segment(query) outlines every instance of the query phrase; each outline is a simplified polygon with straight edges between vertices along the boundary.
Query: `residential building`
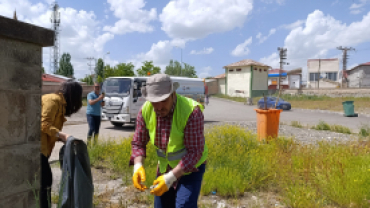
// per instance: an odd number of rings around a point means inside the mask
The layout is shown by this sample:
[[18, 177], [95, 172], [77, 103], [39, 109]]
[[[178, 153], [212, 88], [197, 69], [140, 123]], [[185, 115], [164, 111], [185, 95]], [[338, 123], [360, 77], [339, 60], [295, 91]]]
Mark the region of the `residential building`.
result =
[[225, 74], [221, 74], [221, 75], [216, 76], [213, 78], [217, 80], [218, 90], [218, 94], [226, 94], [226, 87], [225, 82], [226, 84], [225, 76], [226, 78]]
[[348, 87], [359, 88], [369, 88], [370, 86], [370, 62], [368, 62], [359, 65], [351, 69], [346, 71], [348, 84]]
[[286, 70], [274, 69], [268, 71], [268, 89], [270, 90], [279, 89], [278, 84], [279, 76], [280, 78], [280, 88], [283, 89], [289, 89], [289, 82]]
[[335, 88], [339, 86], [340, 84], [340, 80], [338, 80], [339, 64], [339, 60], [338, 58], [335, 58], [331, 59], [308, 59], [307, 64], [308, 77], [307, 84], [307, 88]]
[[205, 79], [205, 83], [208, 88], [208, 94], [211, 95], [217, 94], [219, 93], [218, 80], [216, 79], [211, 78], [213, 79]]
[[260, 63], [250, 59], [246, 59], [241, 61], [224, 66], [225, 72], [225, 90], [226, 94], [230, 96], [251, 98], [259, 96], [263, 94], [267, 95], [268, 91], [268, 71], [271, 67], [262, 63]]
[[289, 89], [302, 89], [302, 68], [298, 68], [298, 69], [289, 70], [287, 73], [289, 86]]

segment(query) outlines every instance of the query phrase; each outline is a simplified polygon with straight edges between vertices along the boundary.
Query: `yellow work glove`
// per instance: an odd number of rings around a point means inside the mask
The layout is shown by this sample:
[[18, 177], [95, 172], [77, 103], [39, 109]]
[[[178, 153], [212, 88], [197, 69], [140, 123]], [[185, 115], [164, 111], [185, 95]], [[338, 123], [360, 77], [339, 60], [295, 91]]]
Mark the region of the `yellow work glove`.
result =
[[177, 179], [171, 170], [170, 172], [158, 177], [153, 183], [154, 188], [152, 189], [150, 193], [155, 195], [157, 196], [161, 196], [166, 192], [167, 192], [172, 185]]
[[146, 177], [145, 170], [141, 163], [138, 163], [134, 165], [134, 172], [132, 180], [133, 178], [134, 187], [141, 191], [143, 191], [148, 188], [143, 184], [141, 184], [141, 183], [146, 181]]

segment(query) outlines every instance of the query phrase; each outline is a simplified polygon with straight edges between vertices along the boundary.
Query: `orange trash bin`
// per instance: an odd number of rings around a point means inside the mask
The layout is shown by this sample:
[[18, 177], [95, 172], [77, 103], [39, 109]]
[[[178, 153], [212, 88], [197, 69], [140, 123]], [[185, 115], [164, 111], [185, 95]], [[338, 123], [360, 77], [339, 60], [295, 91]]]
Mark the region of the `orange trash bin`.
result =
[[278, 137], [279, 124], [281, 109], [270, 109], [266, 110], [258, 109], [254, 109], [257, 113], [257, 136], [259, 141], [261, 141], [265, 139], [268, 140]]

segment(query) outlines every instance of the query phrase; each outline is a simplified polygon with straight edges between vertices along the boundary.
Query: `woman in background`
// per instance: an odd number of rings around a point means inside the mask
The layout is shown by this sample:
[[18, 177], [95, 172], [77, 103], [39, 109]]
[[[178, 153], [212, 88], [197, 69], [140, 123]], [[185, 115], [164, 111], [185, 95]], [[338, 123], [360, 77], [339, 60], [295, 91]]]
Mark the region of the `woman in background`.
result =
[[82, 106], [82, 88], [80, 84], [74, 81], [68, 81], [63, 83], [58, 91], [52, 94], [43, 95], [41, 105], [42, 105], [41, 118], [41, 163], [40, 192], [39, 196], [40, 208], [49, 208], [51, 203], [52, 172], [48, 160], [55, 145], [55, 142], [60, 141], [65, 143], [70, 135], [61, 132], [63, 125], [66, 120], [65, 116], [68, 117], [77, 112]]

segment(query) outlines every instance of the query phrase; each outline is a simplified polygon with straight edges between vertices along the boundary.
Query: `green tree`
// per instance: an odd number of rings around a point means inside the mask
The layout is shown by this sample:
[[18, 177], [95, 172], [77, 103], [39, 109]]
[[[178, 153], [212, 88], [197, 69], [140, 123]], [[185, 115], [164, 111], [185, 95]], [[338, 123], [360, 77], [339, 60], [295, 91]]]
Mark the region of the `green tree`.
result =
[[131, 63], [121, 63], [115, 66], [115, 76], [135, 76], [134, 70], [135, 66], [130, 62]]
[[95, 70], [95, 74], [97, 79], [95, 80], [99, 83], [102, 83], [103, 82], [104, 72], [104, 63], [102, 59], [100, 58], [99, 58], [96, 65]]
[[185, 66], [182, 66], [180, 62], [171, 60], [168, 66], [166, 66], [165, 74], [176, 76], [180, 76], [192, 78], [197, 78], [195, 67], [185, 63], [183, 65]]
[[131, 62], [129, 63], [121, 63], [115, 66], [116, 67], [112, 67], [109, 65], [105, 66], [104, 69], [104, 77], [106, 78], [116, 76], [135, 76], [134, 69], [135, 68], [133, 64]]
[[139, 76], [146, 76], [160, 73], [161, 69], [160, 67], [156, 66], [153, 65], [153, 61], [145, 61], [144, 60], [143, 65], [140, 69], [137, 70]]
[[43, 66], [42, 69], [42, 74], [45, 74], [45, 70]]
[[72, 65], [70, 61], [71, 61], [71, 57], [69, 53], [63, 53], [62, 58], [61, 56], [59, 64], [59, 68], [56, 72], [56, 74], [57, 74], [71, 78], [73, 78], [74, 74], [74, 70]]
[[115, 76], [115, 72], [114, 67], [109, 66], [111, 65], [106, 65], [104, 68], [104, 77], [106, 78], [110, 77]]
[[197, 78], [196, 71], [195, 72], [195, 67], [188, 64], [184, 63], [184, 68], [182, 69], [181, 76], [192, 78]]
[[94, 83], [93, 79], [91, 75], [86, 75], [85, 78], [79, 79], [79, 81], [84, 82], [88, 85], [93, 85]]

